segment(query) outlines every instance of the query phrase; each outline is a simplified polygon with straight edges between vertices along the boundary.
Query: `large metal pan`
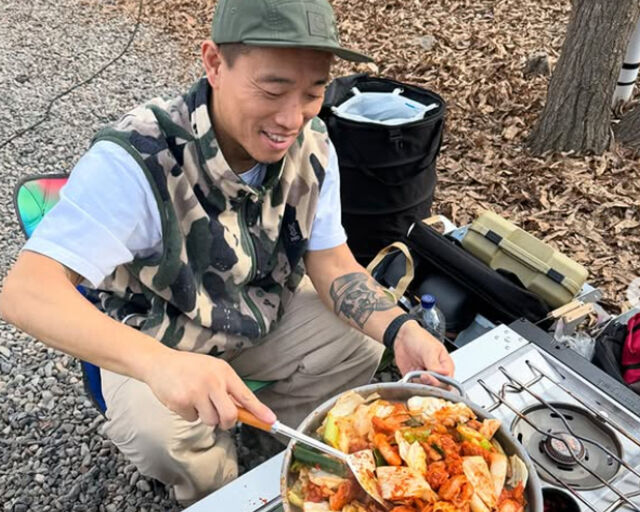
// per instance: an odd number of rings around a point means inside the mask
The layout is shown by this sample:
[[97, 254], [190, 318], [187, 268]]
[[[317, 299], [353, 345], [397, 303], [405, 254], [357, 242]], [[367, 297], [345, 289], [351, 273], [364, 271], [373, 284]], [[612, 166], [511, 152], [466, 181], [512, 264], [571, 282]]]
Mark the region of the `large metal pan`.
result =
[[[456, 381], [431, 372], [410, 372], [400, 381], [392, 383], [381, 383], [365, 385], [352, 390], [364, 397], [377, 393], [385, 400], [405, 401], [413, 396], [429, 396], [441, 398], [453, 402], [463, 402], [482, 420], [494, 417], [478, 406], [470, 402], [460, 384]], [[494, 437], [501, 445], [508, 456], [517, 455], [522, 459], [528, 469], [529, 475], [526, 490], [527, 512], [543, 512], [543, 501], [541, 484], [534, 466], [528, 455], [519, 442], [511, 434], [503, 423]], [[288, 487], [293, 484], [289, 469], [292, 462], [292, 450], [295, 442], [291, 441], [286, 449], [281, 472], [281, 493], [285, 512], [300, 512], [299, 508], [290, 504], [287, 497]], [[327, 413], [336, 403], [338, 395], [326, 401], [305, 418], [298, 428], [301, 432], [311, 435], [319, 428]], [[430, 374], [456, 390], [456, 392], [449, 391], [436, 387], [409, 382], [413, 379], [426, 373]]]

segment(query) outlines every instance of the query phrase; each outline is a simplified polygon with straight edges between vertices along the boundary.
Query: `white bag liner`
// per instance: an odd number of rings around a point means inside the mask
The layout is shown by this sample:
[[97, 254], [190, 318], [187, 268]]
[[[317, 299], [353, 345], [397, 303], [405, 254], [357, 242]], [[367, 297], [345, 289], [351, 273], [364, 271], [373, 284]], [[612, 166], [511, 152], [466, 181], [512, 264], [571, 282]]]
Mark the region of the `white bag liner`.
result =
[[390, 92], [362, 92], [354, 86], [351, 90], [355, 95], [337, 107], [331, 107], [336, 116], [354, 121], [380, 124], [385, 125], [397, 125], [404, 124], [424, 118], [426, 113], [438, 107], [437, 103], [425, 105], [402, 95], [403, 90], [399, 87]]

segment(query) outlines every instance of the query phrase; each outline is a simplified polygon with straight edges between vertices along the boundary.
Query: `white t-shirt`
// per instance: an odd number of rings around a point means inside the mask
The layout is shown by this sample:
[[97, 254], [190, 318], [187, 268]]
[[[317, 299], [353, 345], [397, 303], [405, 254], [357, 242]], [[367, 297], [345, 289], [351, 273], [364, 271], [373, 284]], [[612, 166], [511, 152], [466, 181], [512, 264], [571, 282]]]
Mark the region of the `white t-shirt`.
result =
[[[146, 257], [162, 252], [162, 230], [159, 210], [150, 185], [139, 165], [125, 149], [113, 142], [99, 141], [77, 163], [66, 185], [61, 189], [59, 202], [47, 213], [23, 248], [45, 255], [59, 262], [80, 275], [96, 287], [118, 266], [130, 262], [137, 257]], [[330, 144], [329, 160], [307, 249], [313, 251], [336, 247], [346, 242], [346, 235], [341, 223], [340, 190], [338, 162], [334, 147]], [[239, 176], [249, 185], [256, 186], [262, 184], [267, 166], [259, 164]]]

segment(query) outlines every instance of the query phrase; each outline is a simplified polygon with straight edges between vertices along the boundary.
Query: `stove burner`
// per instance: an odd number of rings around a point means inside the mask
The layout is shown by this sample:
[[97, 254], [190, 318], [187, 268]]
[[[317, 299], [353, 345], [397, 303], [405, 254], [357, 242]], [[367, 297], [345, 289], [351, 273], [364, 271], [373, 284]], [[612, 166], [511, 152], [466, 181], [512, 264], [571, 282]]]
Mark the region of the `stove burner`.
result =
[[542, 404], [529, 407], [520, 411], [526, 420], [516, 417], [511, 426], [512, 433], [539, 464], [538, 471], [541, 478], [557, 486], [557, 478], [571, 488], [583, 490], [596, 489], [605, 486], [593, 474], [600, 476], [604, 481], [609, 482], [616, 476], [620, 467], [620, 463], [608, 455], [601, 446], [622, 459], [622, 450], [619, 440], [613, 431], [582, 408], [567, 403], [551, 403], [556, 412]]
[[552, 432], [543, 442], [543, 448], [545, 453], [556, 462], [560, 464], [573, 466], [578, 464], [577, 460], [582, 461], [587, 453], [584, 444], [576, 438], [565, 432]]

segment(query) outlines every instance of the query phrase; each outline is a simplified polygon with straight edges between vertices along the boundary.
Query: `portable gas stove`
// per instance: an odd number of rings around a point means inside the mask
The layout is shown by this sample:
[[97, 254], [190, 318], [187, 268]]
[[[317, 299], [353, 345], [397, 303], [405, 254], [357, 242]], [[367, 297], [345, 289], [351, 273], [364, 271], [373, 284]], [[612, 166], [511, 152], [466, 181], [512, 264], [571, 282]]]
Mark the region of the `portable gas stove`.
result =
[[[541, 477], [545, 499], [545, 512], [640, 512], [640, 397], [570, 350], [558, 346], [548, 334], [528, 322], [520, 321], [508, 326], [500, 325], [452, 353], [456, 366], [456, 376], [471, 399], [506, 424], [529, 453]], [[188, 512], [234, 511], [241, 512], [268, 512], [281, 510], [279, 483], [283, 455], [280, 454], [189, 508]]]

